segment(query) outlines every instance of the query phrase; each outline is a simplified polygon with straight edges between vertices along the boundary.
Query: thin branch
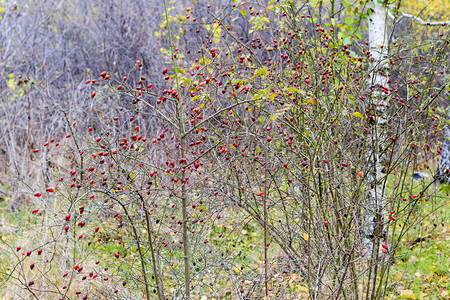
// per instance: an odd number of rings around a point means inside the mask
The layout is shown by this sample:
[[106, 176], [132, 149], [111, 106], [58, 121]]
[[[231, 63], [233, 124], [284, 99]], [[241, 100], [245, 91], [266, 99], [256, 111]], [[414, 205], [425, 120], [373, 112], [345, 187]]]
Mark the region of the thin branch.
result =
[[408, 18], [413, 19], [418, 22], [422, 25], [433, 26], [444, 26], [448, 24], [450, 24], [450, 21], [433, 22], [429, 22], [425, 21], [418, 17], [411, 14], [400, 13], [402, 14], [397, 19], [388, 9], [388, 15], [391, 19], [395, 20], [395, 23], [399, 23], [403, 18]]

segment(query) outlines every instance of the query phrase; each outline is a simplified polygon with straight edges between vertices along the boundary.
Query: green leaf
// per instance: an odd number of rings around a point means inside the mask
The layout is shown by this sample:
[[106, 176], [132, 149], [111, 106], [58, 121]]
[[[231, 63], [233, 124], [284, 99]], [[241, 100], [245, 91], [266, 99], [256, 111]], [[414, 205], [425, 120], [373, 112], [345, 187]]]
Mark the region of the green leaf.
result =
[[345, 37], [345, 38], [343, 42], [343, 44], [349, 45], [351, 42], [351, 38], [352, 37], [349, 36]]
[[258, 94], [253, 95], [251, 99], [256, 100], [256, 99], [260, 99], [261, 97], [261, 95], [257, 93]]
[[260, 17], [261, 21], [261, 22], [265, 23], [269, 23], [271, 21], [266, 17], [262, 16]]
[[344, 23], [350, 26], [352, 26], [354, 22], [355, 21], [351, 18], [345, 18], [345, 22]]
[[259, 94], [264, 95], [268, 93], [269, 92], [269, 88], [265, 88], [267, 89], [260, 89], [258, 92]]
[[368, 15], [366, 14], [360, 14], [360, 19], [364, 19], [368, 18]]
[[265, 67], [262, 67], [256, 70], [254, 74], [257, 75], [264, 75], [268, 74], [268, 68], [264, 66]]
[[363, 39], [363, 34], [359, 32], [355, 33], [354, 36], [358, 39]]
[[244, 17], [247, 13], [248, 12], [244, 9], [243, 8], [240, 12]]
[[184, 72], [182, 73], [186, 74], [186, 71], [182, 68], [177, 66], [175, 69], [177, 72]]
[[233, 79], [232, 80], [232, 84], [235, 85], [239, 83], [242, 84], [244, 83], [244, 80], [243, 79], [235, 78]]
[[[355, 103], [354, 98], [352, 94], [349, 94], [347, 95], [350, 103], [354, 105]], [[345, 112], [344, 114], [346, 114]]]
[[303, 96], [305, 96], [306, 92], [305, 94], [305, 91], [298, 89], [294, 87], [289, 87], [289, 88], [288, 90], [292, 92], [297, 92]]

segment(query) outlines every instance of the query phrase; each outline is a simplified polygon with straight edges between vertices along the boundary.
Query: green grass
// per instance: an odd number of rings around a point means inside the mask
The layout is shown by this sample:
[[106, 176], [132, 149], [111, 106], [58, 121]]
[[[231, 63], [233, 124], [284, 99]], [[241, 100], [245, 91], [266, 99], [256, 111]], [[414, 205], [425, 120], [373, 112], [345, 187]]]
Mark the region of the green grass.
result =
[[[448, 218], [450, 214], [450, 199], [447, 195], [448, 186], [436, 186], [431, 187], [423, 198], [418, 201], [411, 218], [415, 222], [407, 234], [401, 238], [390, 273], [389, 289], [391, 293], [390, 299], [450, 299], [450, 223]], [[417, 182], [412, 192], [416, 194], [421, 190], [422, 182]], [[404, 220], [400, 219], [397, 226], [401, 226]]]
[[[388, 299], [450, 299], [450, 232], [450, 223], [447, 219], [450, 215], [450, 202], [446, 189], [435, 185], [427, 192], [429, 201], [419, 200], [412, 216], [416, 223], [406, 235], [402, 237], [396, 252], [394, 263], [391, 265], [388, 286]], [[254, 274], [263, 268], [263, 251], [261, 246], [263, 242], [263, 232], [260, 226], [251, 221], [234, 220], [234, 223], [228, 223], [229, 219], [217, 223], [207, 235], [209, 242], [214, 244], [216, 249], [222, 249], [229, 259], [231, 269], [242, 278], [252, 278]], [[29, 209], [13, 212], [9, 211], [6, 205], [0, 205], [1, 239], [14, 247], [26, 237], [30, 245], [35, 241], [36, 237], [31, 236], [27, 229], [40, 225], [40, 218], [31, 214]], [[127, 250], [112, 241], [96, 245], [91, 248], [91, 254], [111, 264], [116, 268], [120, 267], [126, 272], [130, 272], [135, 268], [139, 268], [135, 248]], [[271, 286], [285, 284], [287, 288], [286, 292], [294, 294], [307, 293], [301, 279], [292, 274], [282, 274], [275, 279], [271, 279]], [[279, 256], [280, 249], [273, 243], [269, 248], [269, 255], [271, 266], [276, 268], [276, 260]], [[128, 259], [133, 260], [128, 264], [119, 265], [113, 257], [113, 253], [118, 250]], [[224, 293], [232, 283], [225, 277], [216, 277], [214, 281], [215, 285], [223, 287]], [[15, 252], [10, 249], [0, 256], [0, 262], [5, 268], [13, 263], [15, 259], [3, 254]], [[417, 181], [411, 193], [418, 193], [423, 183]], [[180, 249], [171, 254], [179, 260], [183, 256]], [[197, 291], [199, 297], [208, 294], [208, 289], [204, 286], [204, 290]], [[411, 242], [420, 237], [428, 236], [424, 240], [411, 246]], [[404, 220], [400, 217], [397, 222], [397, 226], [403, 224]], [[220, 269], [212, 270], [207, 274], [212, 275]], [[5, 249], [5, 243], [1, 243], [0, 248]], [[443, 227], [440, 222], [445, 222]], [[0, 280], [4, 274], [0, 274]], [[0, 298], [3, 297], [0, 291]]]

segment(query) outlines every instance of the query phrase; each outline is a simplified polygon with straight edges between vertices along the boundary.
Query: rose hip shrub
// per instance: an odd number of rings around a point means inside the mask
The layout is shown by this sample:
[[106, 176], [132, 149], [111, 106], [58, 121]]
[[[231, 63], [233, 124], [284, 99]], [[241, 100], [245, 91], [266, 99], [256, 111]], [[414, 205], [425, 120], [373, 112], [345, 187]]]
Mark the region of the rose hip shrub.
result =
[[[143, 62], [137, 61], [133, 70], [119, 74], [102, 73], [86, 79], [85, 101], [77, 111], [63, 111], [67, 122], [67, 133], [45, 144], [54, 173], [52, 182], [33, 193], [38, 200], [31, 209], [29, 241], [18, 239], [6, 248], [13, 262], [8, 268], [8, 280], [20, 288], [16, 292], [24, 296], [30, 294], [37, 298], [143, 298], [174, 299], [210, 297], [292, 297], [302, 290], [303, 295], [338, 298], [342, 295], [359, 299], [372, 288], [379, 295], [386, 293], [385, 282], [401, 239], [422, 216], [421, 207], [423, 200], [440, 202], [432, 185], [419, 185], [411, 180], [411, 170], [420, 168], [427, 173], [434, 159], [435, 140], [443, 118], [435, 109], [442, 99], [439, 66], [448, 47], [448, 32], [435, 44], [413, 49], [408, 38], [390, 45], [389, 86], [372, 85], [371, 52], [362, 34], [343, 39], [347, 29], [318, 18], [313, 12], [287, 1], [264, 6], [225, 7], [229, 14], [204, 16], [206, 24], [200, 24], [201, 16], [187, 16], [181, 25], [197, 31], [199, 43], [197, 49], [181, 49], [170, 39], [166, 67], [160, 71], [165, 84], [156, 86], [143, 72]], [[376, 188], [382, 187], [386, 213], [376, 234], [367, 234], [364, 213], [368, 210], [367, 191], [375, 187], [366, 177], [381, 164], [383, 177]], [[234, 18], [240, 15], [249, 20], [249, 33], [241, 38], [233, 29]], [[375, 151], [383, 154], [384, 160], [374, 165], [369, 164], [366, 155]], [[298, 274], [297, 287], [288, 285], [281, 279], [290, 274]], [[381, 111], [387, 115], [382, 135], [376, 125]], [[379, 95], [388, 106], [380, 110], [374, 95]], [[369, 249], [362, 241], [366, 238], [380, 246]], [[69, 160], [59, 165], [53, 162], [62, 156]], [[156, 118], [158, 127], [149, 128], [147, 124]], [[120, 114], [113, 113], [112, 106], [120, 106]], [[256, 240], [248, 234], [249, 227], [255, 232]], [[420, 63], [415, 63], [420, 52]]]

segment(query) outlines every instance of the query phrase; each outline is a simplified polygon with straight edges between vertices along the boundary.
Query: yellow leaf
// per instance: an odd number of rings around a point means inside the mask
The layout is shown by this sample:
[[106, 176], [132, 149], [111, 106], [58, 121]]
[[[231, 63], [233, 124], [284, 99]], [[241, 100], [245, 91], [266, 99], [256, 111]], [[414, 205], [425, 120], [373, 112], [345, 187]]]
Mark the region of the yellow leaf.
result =
[[303, 236], [306, 242], [307, 241], [309, 240], [309, 235], [307, 233], [303, 233]]
[[12, 79], [12, 78], [8, 80], [8, 85], [14, 90], [15, 90], [14, 79]]
[[304, 101], [306, 103], [317, 103], [317, 100], [311, 97], [307, 96]]
[[356, 117], [360, 117], [358, 118], [364, 119], [363, 115], [359, 112], [355, 112], [352, 114]]
[[[304, 292], [302, 293], [308, 292], [308, 288], [305, 286], [300, 285], [299, 287], [298, 285], [298, 289], [302, 292]], [[304, 298], [299, 298], [302, 299], [306, 299], [306, 297]]]
[[411, 290], [402, 290], [399, 294], [407, 299], [416, 299], [414, 292]]
[[219, 24], [219, 22], [213, 24], [213, 31], [214, 33], [213, 40], [216, 44], [217, 43], [220, 41], [220, 37], [222, 33], [222, 30]]

